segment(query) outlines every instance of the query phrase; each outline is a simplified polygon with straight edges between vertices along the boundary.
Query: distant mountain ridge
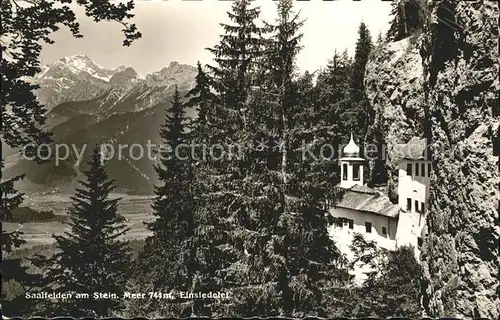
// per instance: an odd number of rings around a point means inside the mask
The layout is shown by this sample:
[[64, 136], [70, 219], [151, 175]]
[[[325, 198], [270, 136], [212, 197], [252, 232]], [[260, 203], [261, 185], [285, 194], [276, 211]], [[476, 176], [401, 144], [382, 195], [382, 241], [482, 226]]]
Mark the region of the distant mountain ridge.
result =
[[59, 104], [70, 101], [82, 101], [94, 99], [118, 88], [121, 92], [129, 90], [137, 85], [141, 85], [152, 88], [157, 87], [169, 87], [176, 83], [181, 87], [190, 87], [194, 82], [195, 67], [174, 62], [157, 72], [144, 76], [137, 73], [133, 68], [122, 66], [112, 69], [106, 69], [100, 66], [88, 57], [84, 55], [76, 55], [69, 57], [62, 58], [51, 64], [43, 66], [41, 72], [33, 78], [33, 82], [41, 86], [37, 91], [38, 100], [49, 110]]
[[[141, 144], [145, 149], [148, 142], [159, 143], [158, 132], [171, 105], [172, 97], [176, 84], [183, 95], [194, 86], [197, 67], [172, 62], [166, 67], [154, 73], [144, 76], [139, 75], [133, 68], [124, 66], [113, 69], [104, 69], [83, 54], [61, 59], [52, 64], [43, 67], [41, 72], [32, 79], [41, 86], [37, 93], [40, 102], [48, 104], [46, 130], [52, 132], [55, 143], [73, 146], [80, 150], [86, 145], [83, 160], [79, 163], [74, 155], [56, 165], [55, 160], [40, 166], [28, 160], [23, 160], [16, 154], [6, 155], [6, 177], [26, 172], [25, 186], [29, 189], [40, 189], [53, 188], [70, 191], [75, 187], [77, 179], [81, 178], [81, 170], [85, 169], [88, 156], [95, 145], [105, 143], [116, 145], [126, 145]], [[137, 160], [131, 159], [128, 152], [120, 159], [109, 160], [108, 167], [111, 178], [115, 179], [119, 190], [130, 193], [151, 193], [157, 177], [153, 169], [154, 161], [145, 157]], [[188, 110], [188, 114], [194, 116], [193, 110]]]
[[[36, 93], [39, 100], [49, 110], [56, 105], [68, 101], [79, 101], [93, 98], [114, 84], [117, 85], [116, 78], [113, 82], [109, 81], [116, 75], [122, 74], [127, 68], [122, 66], [114, 69], [106, 69], [101, 67], [85, 55], [74, 55], [76, 56], [62, 58], [51, 64], [42, 67], [42, 71], [33, 78], [33, 82], [41, 86]], [[131, 77], [141, 77], [132, 69], [134, 74]], [[130, 78], [123, 81], [124, 82], [130, 80]]]

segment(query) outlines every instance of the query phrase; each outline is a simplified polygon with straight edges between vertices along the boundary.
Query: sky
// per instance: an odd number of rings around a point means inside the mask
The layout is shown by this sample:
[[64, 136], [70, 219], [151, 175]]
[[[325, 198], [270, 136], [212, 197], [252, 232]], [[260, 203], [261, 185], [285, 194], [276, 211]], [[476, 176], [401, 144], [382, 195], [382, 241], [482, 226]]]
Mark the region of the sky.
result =
[[[82, 10], [76, 10], [84, 37], [80, 39], [73, 38], [68, 30], [63, 28], [52, 36], [56, 44], [44, 45], [41, 56], [42, 64], [49, 64], [63, 57], [79, 54], [85, 54], [102, 67], [113, 68], [123, 65], [132, 67], [138, 72], [143, 75], [158, 71], [173, 61], [185, 64], [195, 65], [198, 60], [203, 64], [212, 63], [212, 56], [205, 48], [214, 46], [218, 41], [223, 28], [218, 24], [229, 22], [227, 13], [233, 1], [205, 0], [201, 1], [163, 0], [136, 0], [133, 19], [143, 36], [129, 47], [122, 47], [123, 38], [120, 25], [112, 22], [101, 22], [97, 23], [85, 16]], [[363, 22], [367, 25], [375, 40], [380, 31], [385, 34], [389, 26], [390, 1], [372, 0], [355, 1], [351, 0], [323, 1], [319, 0], [295, 1], [295, 10], [300, 12], [301, 18], [306, 20], [301, 30], [304, 35], [301, 43], [303, 47], [297, 58], [297, 64], [300, 72], [308, 71], [312, 72], [326, 65], [327, 61], [332, 57], [335, 50], [340, 51], [347, 49], [353, 56], [359, 24]], [[275, 17], [276, 3], [271, 0], [255, 0], [253, 5], [262, 7], [261, 18], [267, 21], [273, 21]]]

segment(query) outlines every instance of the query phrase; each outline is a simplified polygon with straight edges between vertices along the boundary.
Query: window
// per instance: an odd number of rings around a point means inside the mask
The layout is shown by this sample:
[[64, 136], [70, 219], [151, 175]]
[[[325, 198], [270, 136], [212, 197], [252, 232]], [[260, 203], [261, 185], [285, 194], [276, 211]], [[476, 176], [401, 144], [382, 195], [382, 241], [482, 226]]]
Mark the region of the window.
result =
[[387, 235], [387, 231], [386, 227], [382, 227], [382, 233], [383, 235]]
[[429, 178], [431, 174], [431, 165], [430, 162], [427, 166], [427, 172]]
[[343, 227], [343, 220], [342, 218], [338, 218], [336, 221], [337, 228], [338, 227]]
[[425, 203], [422, 202], [420, 203], [421, 205], [419, 219], [418, 227], [419, 226], [421, 225], [422, 216], [425, 212]]
[[415, 164], [415, 176], [419, 176], [419, 164], [417, 164], [419, 163]]
[[425, 165], [423, 162], [421, 165], [421, 176], [424, 177], [425, 177]]
[[407, 203], [406, 210], [407, 212], [411, 212], [412, 208], [410, 207], [412, 207], [412, 203], [411, 198], [407, 198]]
[[348, 220], [349, 228], [349, 229], [353, 229], [354, 223], [355, 222], [351, 219]]
[[417, 200], [413, 201], [415, 202], [415, 212], [419, 212], [419, 201]]
[[413, 164], [409, 163], [408, 162], [406, 171], [407, 175], [411, 176], [412, 174], [412, 165]]
[[353, 180], [358, 181], [360, 180], [360, 165], [358, 164], [354, 164], [353, 167]]
[[366, 230], [367, 233], [371, 233], [372, 225], [373, 224], [369, 222], [365, 222], [365, 226]]
[[343, 167], [343, 174], [342, 178], [343, 180], [347, 180], [347, 172], [348, 168], [347, 164], [343, 164], [342, 169]]
[[417, 238], [417, 242], [419, 249], [421, 247], [423, 243], [423, 239], [420, 237]]

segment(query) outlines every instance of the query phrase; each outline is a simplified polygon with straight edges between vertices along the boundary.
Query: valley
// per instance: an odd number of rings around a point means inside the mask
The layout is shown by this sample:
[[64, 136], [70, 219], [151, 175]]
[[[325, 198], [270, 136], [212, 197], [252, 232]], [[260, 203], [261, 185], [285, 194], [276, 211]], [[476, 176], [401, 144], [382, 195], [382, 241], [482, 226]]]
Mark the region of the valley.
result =
[[[37, 92], [38, 99], [45, 104], [48, 111], [46, 117], [45, 130], [52, 133], [53, 144], [49, 147], [53, 155], [58, 146], [85, 151], [80, 160], [72, 151], [67, 158], [57, 161], [53, 158], [41, 165], [22, 157], [19, 153], [2, 145], [2, 151], [5, 156], [5, 166], [4, 177], [8, 179], [26, 173], [26, 178], [17, 185], [21, 190], [40, 191], [56, 188], [68, 194], [72, 193], [87, 166], [87, 160], [95, 145], [107, 144], [118, 150], [119, 146], [139, 145], [145, 149], [148, 143], [159, 144], [158, 132], [171, 105], [172, 96], [176, 86], [183, 97], [194, 86], [196, 71], [195, 67], [174, 62], [154, 73], [142, 77], [130, 67], [121, 67], [110, 70], [104, 69], [83, 54], [63, 58], [50, 65], [44, 66], [41, 73], [35, 76], [32, 81], [40, 86]], [[153, 186], [157, 181], [153, 159], [128, 153], [120, 159], [111, 158], [107, 165], [110, 178], [116, 180], [117, 193], [148, 195], [153, 193]], [[186, 113], [191, 117], [195, 117], [195, 111], [189, 108]]]
[[[126, 240], [142, 239], [150, 234], [143, 223], [155, 219], [151, 214], [151, 196], [139, 196], [119, 194], [113, 194], [111, 198], [122, 198], [119, 204], [118, 213], [125, 217], [127, 220], [126, 224], [131, 230], [126, 233]], [[52, 234], [60, 235], [69, 229], [68, 224], [55, 221], [49, 222], [31, 222], [20, 224], [7, 222], [3, 223], [3, 229], [8, 232], [18, 230], [23, 232], [22, 238], [28, 242], [20, 248], [32, 247], [36, 245], [53, 243]], [[41, 211], [44, 210], [51, 210], [57, 215], [67, 215], [67, 210], [71, 205], [71, 195], [67, 194], [60, 194], [48, 195], [34, 194], [26, 197], [22, 206], [28, 206], [33, 209]]]

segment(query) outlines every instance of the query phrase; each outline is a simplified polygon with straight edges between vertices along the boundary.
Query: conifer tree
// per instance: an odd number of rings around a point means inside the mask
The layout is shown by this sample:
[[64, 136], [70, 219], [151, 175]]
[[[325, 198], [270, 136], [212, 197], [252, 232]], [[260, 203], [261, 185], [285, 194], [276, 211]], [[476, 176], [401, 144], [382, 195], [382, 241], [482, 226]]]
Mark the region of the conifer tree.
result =
[[400, 0], [391, 2], [391, 19], [390, 26], [387, 32], [387, 39], [393, 41], [398, 41], [411, 35], [422, 28], [425, 23], [427, 14], [425, 8], [426, 4], [426, 0]]
[[350, 129], [358, 136], [364, 139], [366, 134], [366, 130], [368, 125], [368, 104], [364, 89], [364, 76], [368, 60], [373, 47], [372, 40], [369, 30], [364, 23], [360, 23], [358, 33], [359, 37], [356, 44], [354, 60], [352, 65], [351, 84], [351, 93], [353, 118]]
[[222, 106], [219, 117], [225, 117], [231, 122], [224, 125], [226, 130], [231, 128], [230, 123], [234, 123], [235, 127], [229, 132], [238, 130], [240, 124], [244, 121], [245, 115], [240, 113], [245, 109], [244, 105], [248, 97], [250, 87], [256, 82], [256, 67], [262, 48], [262, 40], [263, 28], [257, 26], [256, 21], [260, 14], [260, 8], [251, 6], [251, 0], [238, 0], [234, 2], [228, 15], [234, 24], [221, 24], [224, 30], [224, 32], [219, 43], [212, 48], [207, 48], [214, 56], [216, 66], [207, 65], [214, 79], [214, 86], [219, 96]]
[[[12, 217], [12, 211], [19, 207], [23, 200], [23, 193], [18, 193], [14, 186], [14, 184], [23, 178], [23, 176], [18, 176], [0, 183], [0, 195], [1, 199], [0, 204], [0, 221], [5, 221]], [[13, 248], [19, 247], [27, 242], [21, 238], [21, 233], [18, 229], [18, 231], [8, 233], [2, 227], [1, 236], [1, 251], [6, 253], [11, 252]], [[1, 160], [0, 167], [3, 168], [3, 160]]]
[[234, 298], [229, 309], [230, 314], [241, 316], [269, 316], [285, 314], [289, 308], [286, 301], [290, 304], [292, 294], [288, 287], [286, 259], [282, 250], [286, 250], [284, 227], [279, 225], [285, 211], [286, 147], [280, 148], [279, 144], [283, 142], [284, 134], [287, 129], [287, 110], [292, 113], [291, 104], [292, 83], [294, 72], [294, 61], [301, 35], [296, 33], [298, 26], [302, 23], [290, 9], [291, 4], [281, 0], [278, 4], [279, 18], [275, 25], [266, 24], [266, 31], [272, 32], [272, 38], [265, 41], [266, 57], [261, 58], [259, 67], [264, 68], [259, 74], [268, 76], [260, 83], [260, 88], [254, 88], [249, 99], [249, 130], [252, 134], [253, 146], [244, 150], [246, 174], [239, 187], [238, 205], [231, 218], [232, 228], [227, 232], [233, 249], [234, 259], [225, 270], [225, 275], [230, 281]]
[[[234, 314], [242, 316], [271, 316], [275, 315], [298, 316], [321, 314], [322, 299], [321, 290], [328, 278], [332, 277], [337, 251], [327, 233], [325, 213], [321, 207], [322, 189], [313, 187], [321, 184], [313, 178], [318, 164], [301, 162], [300, 140], [311, 132], [304, 120], [310, 120], [306, 115], [315, 109], [299, 110], [297, 95], [298, 87], [295, 82], [295, 59], [300, 48], [299, 43], [301, 36], [299, 32], [302, 22], [293, 10], [292, 0], [280, 0], [278, 4], [278, 17], [275, 23], [266, 26], [273, 33], [268, 44], [267, 66], [270, 75], [259, 88], [252, 92], [250, 122], [255, 139], [267, 143], [250, 150], [245, 154], [249, 170], [242, 186], [243, 201], [234, 223], [235, 227], [231, 235], [238, 240], [235, 247], [237, 260], [231, 264], [227, 274], [236, 286], [232, 309]], [[312, 78], [309, 74], [304, 81], [303, 99], [312, 98]], [[321, 132], [325, 127], [320, 123], [313, 131]]]
[[[208, 151], [210, 146], [217, 144], [222, 122], [217, 116], [216, 109], [221, 105], [221, 101], [213, 88], [214, 79], [204, 71], [199, 61], [195, 87], [186, 94], [189, 99], [185, 105], [197, 109], [197, 118], [191, 122], [189, 128], [190, 132], [189, 136], [194, 146], [194, 151], [191, 170], [193, 170], [192, 192], [193, 200], [196, 204], [193, 209], [194, 231], [192, 245], [194, 249], [193, 258], [193, 264], [197, 266], [192, 279], [192, 292], [215, 292], [220, 289], [220, 279], [216, 273], [220, 265], [219, 259], [222, 255], [218, 245], [219, 244], [217, 230], [223, 229], [219, 224], [218, 217], [214, 216], [213, 212], [219, 209], [219, 205], [211, 200], [210, 191], [217, 185], [217, 181], [212, 181], [211, 176], [219, 171], [214, 167]], [[217, 303], [212, 303], [206, 299], [194, 299], [192, 307], [192, 316], [210, 316], [217, 311]]]
[[153, 214], [157, 219], [147, 225], [153, 234], [146, 239], [144, 250], [138, 260], [139, 273], [137, 279], [142, 292], [148, 292], [171, 293], [179, 299], [171, 301], [154, 296], [145, 301], [130, 304], [128, 312], [137, 316], [157, 312], [154, 316], [187, 316], [191, 315], [190, 301], [179, 298], [179, 291], [191, 291], [193, 273], [196, 269], [193, 258], [193, 250], [192, 241], [194, 226], [193, 214], [192, 175], [190, 156], [184, 144], [189, 143], [188, 134], [186, 130], [187, 121], [185, 106], [181, 101], [180, 94], [176, 87], [171, 108], [160, 131], [160, 136], [163, 144], [159, 153], [160, 159], [155, 168], [161, 184], [155, 187], [155, 197], [152, 204]]
[[358, 39], [356, 44], [355, 53], [353, 64], [352, 80], [351, 81], [353, 97], [354, 101], [359, 101], [363, 98], [364, 86], [364, 75], [369, 56], [371, 51], [373, 47], [372, 40], [370, 32], [365, 24], [361, 23], [359, 27], [358, 34]]
[[[331, 109], [320, 103], [317, 89], [313, 85], [313, 76], [307, 73], [293, 83], [292, 111], [289, 122], [293, 124], [285, 134], [289, 150], [287, 157], [286, 181], [285, 185], [286, 213], [282, 219], [282, 223], [287, 226], [287, 235], [285, 241], [289, 281], [287, 286], [290, 290], [287, 298], [294, 297], [286, 302], [288, 315], [298, 317], [309, 315], [314, 316], [325, 316], [325, 303], [330, 297], [324, 295], [326, 288], [344, 283], [346, 275], [345, 262], [337, 248], [327, 233], [327, 206], [335, 204], [337, 197], [334, 186], [336, 181], [337, 170], [335, 162], [331, 158], [328, 147], [325, 154], [322, 146], [334, 144], [338, 136], [338, 124]], [[349, 59], [345, 51], [337, 66], [339, 71], [349, 73]], [[307, 149], [312, 150], [313, 155], [305, 154]]]
[[223, 203], [227, 205], [233, 203], [235, 193], [229, 189], [235, 189], [245, 174], [246, 166], [239, 156], [240, 150], [251, 141], [251, 133], [248, 128], [248, 118], [251, 111], [248, 107], [248, 98], [251, 87], [257, 83], [257, 67], [262, 56], [263, 42], [262, 36], [266, 31], [262, 28], [257, 26], [257, 20], [260, 14], [260, 8], [251, 6], [251, 0], [238, 0], [233, 3], [231, 10], [228, 15], [235, 25], [221, 24], [224, 29], [224, 33], [221, 37], [220, 43], [208, 50], [213, 53], [216, 66], [208, 65], [213, 87], [216, 93], [217, 101], [213, 110], [212, 135], [213, 142], [221, 144], [224, 149], [225, 156], [218, 157], [220, 151], [211, 157], [210, 166], [216, 170], [213, 174], [228, 181], [228, 183], [216, 182], [213, 187], [230, 188], [224, 191], [223, 199], [215, 200], [219, 204]]
[[[257, 66], [262, 55], [262, 34], [266, 31], [256, 25], [261, 9], [251, 6], [250, 0], [239, 0], [234, 2], [228, 15], [233, 24], [222, 24], [224, 31], [219, 44], [208, 50], [214, 54], [216, 65], [208, 67], [217, 99], [213, 109], [213, 116], [210, 122], [209, 153], [204, 173], [203, 191], [196, 214], [197, 219], [200, 223], [197, 233], [197, 240], [201, 244], [196, 254], [201, 272], [196, 275], [195, 284], [198, 288], [203, 288], [213, 291], [229, 291], [238, 286], [235, 276], [239, 273], [232, 267], [237, 266], [242, 253], [240, 249], [241, 241], [241, 231], [235, 223], [240, 219], [240, 215], [246, 211], [244, 203], [246, 195], [242, 186], [250, 168], [246, 160], [242, 155], [242, 149], [247, 148], [252, 140], [252, 133], [249, 127], [249, 116], [251, 112], [248, 102], [252, 86], [257, 83]], [[198, 305], [198, 315], [220, 316], [233, 314], [230, 299], [221, 301], [203, 301], [203, 305]]]
[[118, 199], [109, 199], [109, 195], [114, 190], [113, 180], [109, 180], [100, 154], [100, 150], [97, 146], [93, 151], [89, 164], [90, 170], [83, 172], [87, 180], [79, 182], [83, 188], [77, 188], [76, 193], [71, 199], [73, 203], [69, 211], [71, 219], [69, 223], [70, 231], [63, 234], [54, 236], [58, 251], [50, 258], [38, 255], [33, 259], [33, 264], [45, 271], [42, 278], [43, 291], [53, 290], [57, 292], [72, 293], [89, 293], [90, 299], [77, 299], [75, 295], [70, 299], [57, 301], [56, 305], [51, 306], [56, 314], [66, 314], [74, 316], [96, 316], [100, 317], [112, 315], [120, 307], [120, 299], [94, 299], [92, 294], [111, 292], [121, 297], [125, 289], [125, 284], [129, 275], [129, 266], [130, 260], [127, 242], [118, 239], [129, 230], [124, 223], [124, 218], [117, 213]]
[[381, 45], [383, 43], [383, 39], [382, 34], [380, 31], [377, 38], [377, 45]]
[[213, 109], [215, 104], [219, 103], [217, 96], [212, 90], [213, 82], [211, 78], [203, 69], [199, 61], [198, 60], [197, 66], [198, 72], [195, 78], [196, 84], [194, 88], [189, 91], [185, 97], [189, 99], [186, 103], [186, 106], [194, 108], [197, 112], [197, 118], [191, 125], [191, 129], [194, 134], [193, 138], [201, 141], [208, 133], [209, 127], [213, 120]]
[[386, 36], [389, 41], [397, 41], [403, 38], [405, 34], [404, 25], [405, 27], [404, 20], [403, 11], [401, 5], [401, 0], [391, 1], [391, 10], [390, 14], [391, 18], [390, 24]]
[[328, 62], [327, 68], [323, 72], [319, 74], [316, 84], [316, 89], [318, 96], [318, 104], [320, 108], [324, 108], [324, 113], [329, 121], [330, 125], [335, 125], [335, 130], [336, 136], [329, 142], [337, 146], [342, 144], [344, 139], [349, 136], [351, 128], [357, 124], [353, 123], [357, 116], [354, 112], [351, 100], [351, 94], [350, 90], [351, 84], [352, 62], [346, 50], [341, 54], [335, 51], [334, 56]]

